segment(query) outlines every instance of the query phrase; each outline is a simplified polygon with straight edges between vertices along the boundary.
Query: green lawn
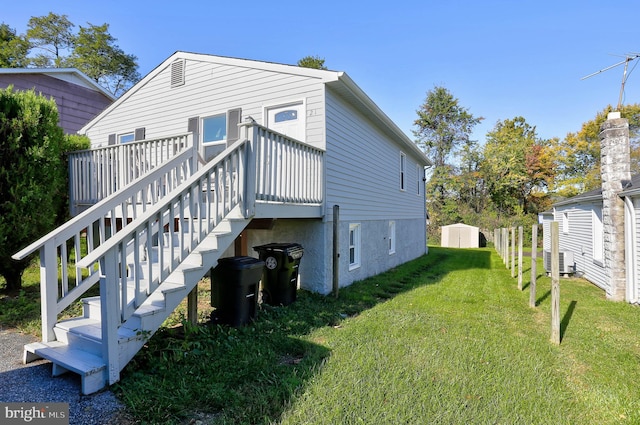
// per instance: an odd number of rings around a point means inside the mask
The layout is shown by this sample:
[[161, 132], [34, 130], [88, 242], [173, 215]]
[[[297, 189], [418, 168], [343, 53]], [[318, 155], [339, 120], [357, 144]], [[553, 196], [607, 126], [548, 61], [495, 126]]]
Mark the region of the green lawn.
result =
[[148, 422], [187, 423], [196, 411], [209, 413], [205, 423], [364, 424], [597, 424], [640, 423], [640, 367], [640, 310], [632, 305], [605, 301], [602, 291], [581, 280], [561, 280], [562, 345], [551, 344], [549, 278], [538, 279], [538, 308], [528, 308], [528, 283], [522, 293], [493, 249], [465, 250], [431, 248], [429, 255], [341, 291], [339, 300], [302, 292], [294, 305], [263, 310], [254, 324], [240, 329], [200, 326], [184, 334], [167, 331], [160, 334], [126, 371], [116, 393], [130, 405], [138, 418]]
[[[196, 420], [214, 424], [640, 424], [640, 310], [636, 306], [606, 301], [602, 291], [580, 279], [561, 279], [562, 342], [558, 347], [550, 342], [550, 281], [545, 277], [538, 278], [537, 308], [529, 308], [529, 258], [525, 262], [525, 291], [521, 291], [493, 249], [459, 250], [431, 247], [430, 254], [381, 275], [342, 289], [338, 300], [302, 291], [294, 304], [286, 307], [263, 307], [254, 323], [239, 329], [204, 323], [196, 327], [166, 328], [157, 333], [124, 372], [114, 391], [140, 423], [192, 423]], [[166, 323], [180, 322], [176, 316]]]

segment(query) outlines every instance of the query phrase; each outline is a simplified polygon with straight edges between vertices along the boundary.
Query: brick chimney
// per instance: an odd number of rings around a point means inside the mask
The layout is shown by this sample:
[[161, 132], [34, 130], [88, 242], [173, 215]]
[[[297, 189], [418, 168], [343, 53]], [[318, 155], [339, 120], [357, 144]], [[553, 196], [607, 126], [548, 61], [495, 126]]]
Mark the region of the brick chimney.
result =
[[608, 119], [602, 124], [600, 136], [601, 142], [601, 171], [603, 204], [602, 215], [604, 236], [603, 240], [604, 250], [604, 265], [606, 275], [610, 277], [610, 286], [606, 292], [607, 298], [614, 301], [624, 301], [626, 284], [625, 261], [624, 210], [624, 203], [619, 194], [631, 179], [630, 164], [629, 125], [627, 120], [620, 117], [620, 112], [609, 113]]

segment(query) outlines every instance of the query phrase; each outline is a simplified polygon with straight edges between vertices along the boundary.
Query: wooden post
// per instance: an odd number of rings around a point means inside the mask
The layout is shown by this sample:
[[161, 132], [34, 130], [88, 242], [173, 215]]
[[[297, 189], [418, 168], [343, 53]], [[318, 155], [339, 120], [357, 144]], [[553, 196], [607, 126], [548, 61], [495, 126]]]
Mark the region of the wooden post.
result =
[[339, 205], [334, 205], [333, 208], [333, 281], [332, 283], [334, 296], [338, 299], [339, 291]]
[[516, 236], [515, 227], [512, 227], [511, 230], [511, 277], [515, 279], [515, 266], [516, 240]]
[[536, 306], [536, 291], [537, 269], [537, 235], [538, 227], [535, 223], [532, 227], [532, 241], [531, 264], [531, 270], [530, 291], [529, 306], [533, 308]]
[[509, 268], [509, 233], [507, 228], [503, 228], [503, 236], [504, 234], [503, 243], [503, 250], [504, 252], [503, 261], [507, 269]]
[[519, 225], [518, 230], [518, 289], [522, 291], [523, 287], [523, 227]]
[[191, 291], [188, 295], [187, 300], [187, 319], [189, 323], [193, 325], [197, 325], [198, 321], [198, 314], [197, 310], [198, 306], [198, 285], [196, 285]]
[[551, 223], [551, 306], [551, 342], [555, 344], [560, 344], [560, 304], [559, 299], [560, 295], [559, 280], [559, 227], [558, 222], [555, 221]]

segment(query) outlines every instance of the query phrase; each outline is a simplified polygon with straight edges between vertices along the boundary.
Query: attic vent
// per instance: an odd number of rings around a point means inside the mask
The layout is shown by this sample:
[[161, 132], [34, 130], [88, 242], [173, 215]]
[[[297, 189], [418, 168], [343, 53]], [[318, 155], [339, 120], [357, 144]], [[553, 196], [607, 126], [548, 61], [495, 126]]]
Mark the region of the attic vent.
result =
[[182, 60], [178, 60], [174, 61], [171, 65], [171, 87], [177, 87], [185, 84], [185, 62], [182, 58]]

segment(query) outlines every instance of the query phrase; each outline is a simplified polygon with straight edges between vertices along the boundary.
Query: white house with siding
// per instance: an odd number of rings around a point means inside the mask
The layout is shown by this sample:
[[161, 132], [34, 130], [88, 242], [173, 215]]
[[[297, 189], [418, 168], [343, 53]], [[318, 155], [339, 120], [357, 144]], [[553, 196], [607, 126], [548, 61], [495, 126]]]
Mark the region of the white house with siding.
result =
[[585, 278], [604, 290], [609, 299], [637, 304], [640, 300], [639, 270], [640, 258], [640, 234], [638, 233], [640, 212], [640, 175], [630, 176], [629, 135], [628, 121], [615, 114], [610, 114], [609, 118], [603, 125], [601, 130], [602, 154], [601, 164], [602, 174], [602, 187], [556, 203], [550, 211], [542, 214], [544, 250], [546, 256], [550, 251], [550, 223], [554, 221], [558, 222], [559, 232], [559, 249], [561, 256], [577, 275]]
[[[424, 168], [431, 164], [422, 152], [344, 72], [303, 68], [295, 66], [177, 51], [81, 130], [91, 139], [92, 150], [74, 153], [70, 156], [72, 221], [13, 256], [20, 259], [39, 249], [43, 282], [43, 342], [25, 347], [25, 362], [42, 356], [54, 362], [54, 374], [70, 370], [81, 374], [84, 394], [118, 381], [120, 371], [186, 295], [193, 306], [194, 286], [223, 257], [235, 255], [258, 256], [252, 247], [272, 242], [302, 244], [304, 251], [299, 270], [299, 286], [324, 294], [331, 292], [335, 281], [341, 287], [384, 271], [427, 253]], [[84, 316], [59, 322], [58, 313], [99, 281], [101, 296], [84, 299]], [[65, 265], [86, 272], [69, 278]], [[335, 227], [339, 251], [333, 252]]]

